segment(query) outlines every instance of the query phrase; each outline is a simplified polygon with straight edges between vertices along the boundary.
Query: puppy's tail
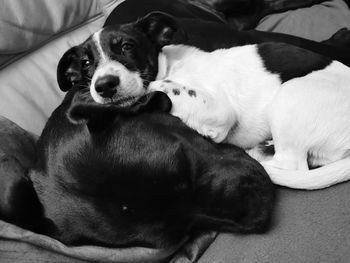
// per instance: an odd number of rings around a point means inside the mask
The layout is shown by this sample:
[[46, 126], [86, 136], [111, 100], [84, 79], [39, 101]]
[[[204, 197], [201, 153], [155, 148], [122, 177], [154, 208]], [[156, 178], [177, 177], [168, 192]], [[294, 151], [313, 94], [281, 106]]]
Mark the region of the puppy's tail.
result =
[[263, 166], [269, 175], [273, 183], [279, 185], [297, 189], [313, 190], [325, 188], [345, 181], [350, 180], [350, 157], [348, 157], [329, 164], [322, 167], [311, 170], [285, 170], [266, 165]]

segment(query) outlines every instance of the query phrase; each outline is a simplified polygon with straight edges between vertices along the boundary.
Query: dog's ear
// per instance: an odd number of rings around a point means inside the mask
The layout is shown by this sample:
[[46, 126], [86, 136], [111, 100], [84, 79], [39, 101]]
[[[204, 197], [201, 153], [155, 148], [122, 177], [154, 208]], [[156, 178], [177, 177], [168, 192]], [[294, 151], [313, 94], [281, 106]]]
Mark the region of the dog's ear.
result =
[[58, 64], [57, 71], [57, 78], [58, 84], [60, 89], [65, 92], [71, 89], [74, 83], [75, 83], [81, 80], [82, 76], [81, 72], [82, 68], [80, 63], [79, 54], [79, 47], [75, 46], [66, 51], [60, 60]]
[[171, 44], [175, 33], [178, 29], [178, 26], [175, 20], [171, 15], [161, 12], [152, 12], [138, 20], [134, 25], [137, 29], [145, 33], [156, 46], [159, 49], [166, 45]]
[[170, 111], [172, 107], [172, 103], [170, 99], [164, 92], [157, 91], [146, 94], [142, 97], [133, 105], [127, 108], [127, 111], [129, 111], [133, 113], [148, 112], [154, 111], [163, 112], [170, 112]]
[[117, 105], [109, 104], [100, 104], [93, 102], [84, 102], [72, 103], [72, 105], [67, 112], [67, 116], [69, 120], [73, 123], [77, 124], [81, 124], [86, 123], [90, 131], [95, 131], [103, 128], [114, 119], [116, 115], [120, 114], [125, 115], [134, 115], [143, 112], [170, 112], [172, 105], [171, 101], [168, 96], [164, 92], [156, 91], [151, 93], [147, 94], [142, 97], [132, 105], [127, 107], [121, 107]]
[[98, 104], [94, 102], [90, 103], [80, 103], [74, 104], [69, 108], [67, 112], [67, 116], [70, 121], [75, 124], [86, 124], [90, 132], [94, 132], [98, 130], [103, 129], [108, 123], [112, 122], [115, 115], [115, 106], [111, 105]]

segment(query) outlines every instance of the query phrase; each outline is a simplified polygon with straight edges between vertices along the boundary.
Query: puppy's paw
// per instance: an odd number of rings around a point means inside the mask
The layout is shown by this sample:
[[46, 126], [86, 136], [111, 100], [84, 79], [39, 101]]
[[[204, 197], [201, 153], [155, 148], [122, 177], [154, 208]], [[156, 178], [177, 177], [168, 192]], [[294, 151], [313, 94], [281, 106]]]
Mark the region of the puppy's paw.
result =
[[289, 156], [285, 156], [278, 158], [275, 156], [270, 160], [260, 162], [266, 170], [267, 172], [270, 167], [286, 170], [308, 170], [307, 161], [302, 158], [301, 156], [296, 156], [299, 158], [290, 158]]
[[[224, 141], [227, 135], [227, 132], [216, 127], [201, 127], [198, 124], [196, 130], [202, 135], [205, 137], [210, 138], [213, 142], [218, 143], [220, 143]], [[199, 127], [201, 128], [198, 128]]]

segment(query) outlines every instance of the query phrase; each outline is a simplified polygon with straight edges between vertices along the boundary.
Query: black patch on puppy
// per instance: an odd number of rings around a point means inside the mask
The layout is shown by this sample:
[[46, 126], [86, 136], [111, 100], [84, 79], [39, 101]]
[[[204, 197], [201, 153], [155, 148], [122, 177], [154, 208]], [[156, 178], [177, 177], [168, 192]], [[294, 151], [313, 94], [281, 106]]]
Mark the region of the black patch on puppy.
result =
[[180, 95], [180, 90], [178, 89], [173, 89], [172, 91], [174, 95]]
[[167, 79], [162, 82], [168, 83], [171, 83], [172, 81]]
[[283, 43], [274, 43], [270, 42], [257, 45], [257, 50], [263, 61], [265, 68], [270, 72], [279, 75], [282, 83], [294, 78], [305, 76], [313, 71], [324, 69], [326, 67], [331, 64], [332, 60], [329, 58], [305, 49]]
[[190, 97], [196, 97], [196, 92], [193, 90], [188, 90], [188, 93]]

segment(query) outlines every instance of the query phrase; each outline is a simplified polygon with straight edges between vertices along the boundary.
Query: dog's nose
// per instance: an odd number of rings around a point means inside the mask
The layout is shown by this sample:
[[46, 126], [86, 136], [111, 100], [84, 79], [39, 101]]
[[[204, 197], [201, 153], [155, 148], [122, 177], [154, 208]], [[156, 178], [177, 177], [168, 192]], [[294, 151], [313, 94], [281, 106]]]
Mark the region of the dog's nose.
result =
[[101, 96], [105, 98], [112, 98], [115, 93], [117, 92], [117, 88], [120, 82], [120, 81], [119, 77], [112, 75], [107, 75], [98, 78], [95, 83], [95, 89], [97, 93]]

